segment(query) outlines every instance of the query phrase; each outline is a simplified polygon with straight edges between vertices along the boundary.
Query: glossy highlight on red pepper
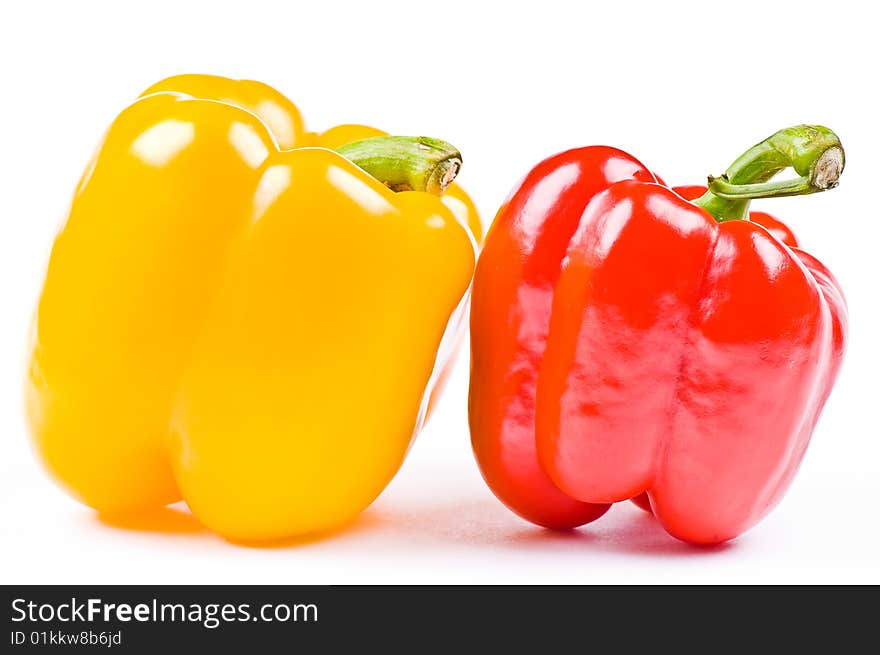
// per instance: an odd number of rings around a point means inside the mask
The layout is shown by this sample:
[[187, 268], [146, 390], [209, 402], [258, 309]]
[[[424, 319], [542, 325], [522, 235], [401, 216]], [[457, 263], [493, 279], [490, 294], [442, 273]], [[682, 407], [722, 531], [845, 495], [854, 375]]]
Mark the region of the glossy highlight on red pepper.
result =
[[[470, 415], [473, 448], [484, 477], [498, 497], [522, 517], [549, 528], [570, 528], [597, 519], [615, 502], [633, 498], [649, 506], [669, 533], [688, 542], [710, 544], [732, 539], [756, 523], [780, 500], [794, 476], [839, 368], [845, 346], [846, 306], [839, 285], [821, 262], [798, 248], [792, 232], [772, 217], [747, 212], [750, 198], [810, 193], [835, 186], [844, 162], [838, 138], [827, 128], [799, 126], [777, 133], [742, 156], [696, 200], [695, 188], [669, 189], [635, 158], [609, 147], [578, 148], [547, 159], [530, 172], [501, 209], [486, 240], [475, 276], [471, 320], [472, 360]], [[794, 181], [772, 182], [770, 178], [790, 166], [801, 176]]]

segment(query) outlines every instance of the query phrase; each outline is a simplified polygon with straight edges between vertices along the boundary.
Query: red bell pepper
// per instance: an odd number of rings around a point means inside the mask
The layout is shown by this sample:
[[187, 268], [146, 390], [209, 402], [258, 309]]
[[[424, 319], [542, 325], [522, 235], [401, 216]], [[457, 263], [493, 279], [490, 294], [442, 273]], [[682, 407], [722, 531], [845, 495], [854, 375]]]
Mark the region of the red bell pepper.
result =
[[[732, 539], [756, 523], [780, 500], [795, 474], [838, 371], [845, 347], [846, 309], [843, 295], [833, 276], [818, 260], [796, 247], [794, 236], [777, 220], [748, 212], [749, 199], [812, 193], [836, 186], [845, 159], [838, 137], [825, 127], [800, 126], [779, 132], [747, 151], [719, 178], [710, 178], [709, 190], [691, 202], [664, 185], [639, 161], [609, 146], [574, 149], [544, 160], [525, 177], [499, 212], [485, 243], [474, 279], [471, 326], [472, 354], [470, 421], [474, 451], [485, 479], [498, 497], [522, 517], [549, 528], [571, 528], [597, 519], [613, 503], [645, 494], [655, 515], [670, 534], [688, 542], [710, 544]], [[779, 182], [770, 179], [789, 166], [801, 177]]]
[[[782, 243], [789, 246], [796, 247], [800, 245], [791, 229], [780, 220], [769, 214], [757, 211], [749, 211], [749, 220], [762, 226]], [[707, 186], [697, 185], [673, 186], [674, 191], [680, 196], [687, 200], [696, 200], [705, 194], [708, 190]], [[632, 502], [645, 511], [651, 512], [650, 501], [646, 493], [633, 497]]]

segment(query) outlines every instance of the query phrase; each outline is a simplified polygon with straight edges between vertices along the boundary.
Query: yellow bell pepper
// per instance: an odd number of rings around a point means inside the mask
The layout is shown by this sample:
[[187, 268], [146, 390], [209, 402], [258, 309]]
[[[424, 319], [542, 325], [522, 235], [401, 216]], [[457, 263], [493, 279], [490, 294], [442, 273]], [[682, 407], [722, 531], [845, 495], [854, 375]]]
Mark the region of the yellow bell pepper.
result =
[[428, 139], [383, 137], [336, 147], [297, 147], [309, 141], [296, 108], [279, 93], [259, 83], [204, 76], [179, 76], [160, 83], [118, 115], [77, 187], [68, 218], [56, 240], [35, 317], [26, 387], [27, 415], [36, 446], [48, 469], [77, 499], [104, 513], [127, 513], [158, 507], [184, 498], [196, 516], [210, 528], [236, 541], [274, 539], [331, 529], [349, 521], [373, 501], [395, 474], [424, 418], [431, 390], [445, 364], [437, 350], [453, 339], [448, 327], [459, 323], [475, 260], [475, 241], [462, 213], [456, 214], [437, 196], [456, 173], [460, 160], [449, 144]]

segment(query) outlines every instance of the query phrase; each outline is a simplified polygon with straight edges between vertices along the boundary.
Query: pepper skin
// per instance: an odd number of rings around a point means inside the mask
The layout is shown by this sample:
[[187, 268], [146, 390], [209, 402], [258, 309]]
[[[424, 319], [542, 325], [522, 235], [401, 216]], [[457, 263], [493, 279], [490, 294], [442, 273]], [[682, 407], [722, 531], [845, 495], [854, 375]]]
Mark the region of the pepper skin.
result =
[[[748, 199], [810, 193], [835, 186], [843, 165], [843, 152], [835, 135], [825, 128], [800, 126], [782, 131], [747, 152], [693, 204], [663, 185], [640, 163], [622, 151], [604, 147], [578, 148], [547, 159], [530, 172], [502, 207], [486, 239], [474, 279], [471, 328], [472, 360], [470, 420], [474, 451], [485, 479], [499, 498], [521, 516], [544, 527], [569, 528], [598, 518], [612, 502], [646, 497], [655, 515], [671, 535], [695, 544], [713, 544], [732, 539], [756, 523], [779, 501], [795, 475], [845, 352], [846, 310], [841, 290], [829, 271], [810, 255], [775, 238], [759, 221], [748, 221]], [[791, 165], [801, 177], [791, 182], [770, 182], [774, 174]]]
[[[232, 540], [267, 540], [332, 529], [349, 521], [379, 494], [398, 468], [423, 419], [432, 381], [443, 364], [437, 350], [468, 289], [475, 260], [473, 237], [436, 195], [415, 190], [397, 193], [341, 155], [322, 147], [279, 151], [280, 139], [254, 114], [230, 102], [225, 91], [219, 101], [160, 91], [141, 97], [117, 117], [78, 186], [66, 224], [55, 241], [35, 319], [26, 392], [28, 418], [37, 449], [49, 470], [79, 500], [104, 513], [128, 513], [157, 507], [184, 498], [202, 523]], [[416, 187], [420, 178], [383, 181]]]

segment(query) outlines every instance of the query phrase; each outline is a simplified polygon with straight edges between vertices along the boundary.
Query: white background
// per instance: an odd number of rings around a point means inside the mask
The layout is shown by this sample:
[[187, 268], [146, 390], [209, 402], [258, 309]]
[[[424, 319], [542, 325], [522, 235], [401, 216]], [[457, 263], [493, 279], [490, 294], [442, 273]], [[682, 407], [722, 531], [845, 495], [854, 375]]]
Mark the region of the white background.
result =
[[[870, 3], [685, 2], [395, 2], [153, 2], [3, 3], [0, 13], [0, 280], [0, 582], [192, 583], [525, 582], [880, 582], [880, 432], [878, 428], [878, 221], [877, 37]], [[722, 548], [696, 550], [672, 540], [652, 520], [627, 504], [615, 507], [600, 521], [571, 534], [552, 534], [523, 522], [500, 505], [482, 482], [470, 452], [466, 419], [467, 353], [463, 353], [441, 407], [386, 492], [352, 527], [329, 538], [265, 550], [234, 546], [201, 529], [183, 509], [124, 528], [108, 525], [63, 494], [44, 474], [29, 448], [20, 401], [26, 333], [52, 240], [83, 166], [113, 116], [152, 82], [183, 71], [260, 79], [278, 88], [300, 106], [311, 129], [321, 130], [341, 122], [364, 122], [396, 133], [432, 135], [452, 141], [465, 153], [461, 183], [472, 193], [487, 223], [513, 184], [542, 157], [575, 146], [605, 142], [626, 149], [672, 183], [700, 183], [706, 174], [719, 172], [746, 147], [784, 126], [804, 122], [824, 123], [838, 132], [847, 151], [847, 168], [839, 188], [823, 195], [755, 203], [790, 222], [802, 242], [834, 271], [849, 296], [851, 327], [849, 355], [798, 478], [781, 505], [754, 530]]]

